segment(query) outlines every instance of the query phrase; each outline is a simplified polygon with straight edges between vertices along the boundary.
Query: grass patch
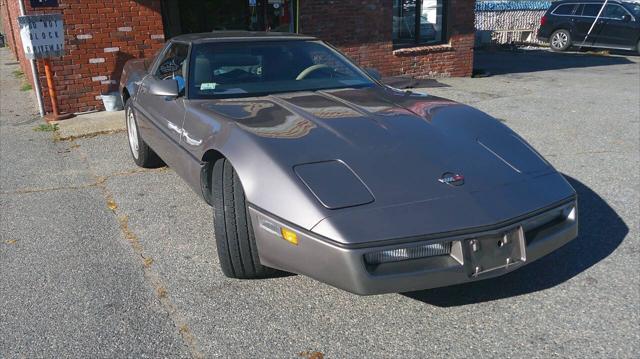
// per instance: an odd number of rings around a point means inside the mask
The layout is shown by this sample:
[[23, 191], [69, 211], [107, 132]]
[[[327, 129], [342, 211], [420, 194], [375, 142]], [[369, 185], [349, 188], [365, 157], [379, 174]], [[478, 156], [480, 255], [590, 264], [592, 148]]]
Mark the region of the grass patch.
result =
[[593, 51], [587, 51], [587, 55], [588, 54], [596, 56], [610, 56], [610, 51], [608, 50], [599, 50]]
[[160, 299], [167, 297], [167, 292], [166, 288], [162, 287], [158, 287], [156, 290], [156, 296], [157, 294], [158, 298], [162, 298]]
[[59, 130], [57, 129], [59, 129], [57, 124], [41, 124], [33, 129], [35, 130], [33, 131], [42, 132], [54, 132]]
[[[12, 71], [12, 75], [17, 79], [20, 79], [24, 80], [25, 79], [25, 75], [24, 72], [18, 69]], [[28, 91], [32, 90], [32, 86], [31, 84], [27, 82], [23, 82], [23, 83], [20, 88], [21, 91]]]
[[298, 353], [298, 357], [299, 356], [306, 359], [324, 359], [324, 355], [322, 352], [314, 351], [305, 351]]
[[113, 211], [115, 211], [118, 207], [115, 201], [111, 197], [107, 202], [107, 207]]

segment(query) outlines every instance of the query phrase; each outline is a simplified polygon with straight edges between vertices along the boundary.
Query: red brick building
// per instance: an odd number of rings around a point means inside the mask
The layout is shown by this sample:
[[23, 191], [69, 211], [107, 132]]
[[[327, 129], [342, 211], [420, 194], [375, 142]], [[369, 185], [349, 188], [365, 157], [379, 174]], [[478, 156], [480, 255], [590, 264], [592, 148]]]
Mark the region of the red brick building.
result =
[[[472, 71], [474, 35], [474, 0], [113, 0], [109, 1], [89, 0], [0, 0], [6, 42], [19, 59], [26, 74], [30, 74], [29, 65], [23, 54], [17, 22], [20, 1], [24, 2], [27, 14], [63, 13], [65, 32], [65, 56], [52, 61], [60, 110], [67, 113], [89, 111], [103, 108], [99, 95], [116, 89], [123, 64], [129, 59], [153, 56], [163, 45], [165, 39], [183, 33], [228, 29], [291, 31], [316, 36], [335, 45], [362, 66], [376, 68], [384, 75], [409, 75], [420, 78], [438, 76], [470, 76]], [[48, 111], [47, 86], [42, 65], [39, 63], [39, 80]], [[51, 7], [31, 7], [41, 2], [58, 4]]]

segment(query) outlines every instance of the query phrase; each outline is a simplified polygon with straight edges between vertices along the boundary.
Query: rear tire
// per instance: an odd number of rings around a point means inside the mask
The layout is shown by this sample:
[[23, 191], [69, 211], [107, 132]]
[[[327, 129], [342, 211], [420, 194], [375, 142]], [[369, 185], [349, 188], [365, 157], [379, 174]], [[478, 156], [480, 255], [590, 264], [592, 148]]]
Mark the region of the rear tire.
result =
[[125, 116], [129, 147], [135, 163], [139, 166], [145, 168], [155, 168], [160, 166], [164, 163], [151, 148], [145, 143], [140, 134], [134, 109], [131, 104], [131, 100], [127, 99], [125, 106]]
[[564, 29], [560, 29], [553, 32], [550, 37], [550, 47], [552, 51], [565, 51], [571, 46], [572, 42], [571, 35], [569, 31]]
[[636, 50], [639, 56], [640, 54], [640, 39], [637, 44]]
[[254, 234], [244, 192], [242, 185], [236, 172], [227, 159], [221, 158], [214, 163], [212, 174], [212, 183], [214, 222], [215, 237], [221, 269], [226, 277], [241, 279], [254, 279], [270, 277], [276, 274], [277, 270], [261, 265]]

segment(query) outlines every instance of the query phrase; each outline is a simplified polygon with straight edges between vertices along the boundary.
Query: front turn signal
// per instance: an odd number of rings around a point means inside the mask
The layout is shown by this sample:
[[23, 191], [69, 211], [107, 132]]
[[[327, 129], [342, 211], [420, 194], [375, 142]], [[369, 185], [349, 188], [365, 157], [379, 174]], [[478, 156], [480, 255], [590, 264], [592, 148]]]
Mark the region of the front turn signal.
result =
[[290, 243], [294, 245], [298, 245], [298, 241], [297, 234], [293, 231], [289, 229], [282, 227], [281, 230], [281, 234], [283, 239]]

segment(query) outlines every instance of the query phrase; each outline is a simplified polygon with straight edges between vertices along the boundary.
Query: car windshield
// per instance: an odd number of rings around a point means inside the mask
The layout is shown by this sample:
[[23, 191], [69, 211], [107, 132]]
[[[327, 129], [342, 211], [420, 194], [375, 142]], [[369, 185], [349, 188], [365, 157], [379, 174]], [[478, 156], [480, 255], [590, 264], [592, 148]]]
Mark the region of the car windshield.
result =
[[336, 51], [318, 41], [265, 41], [250, 43], [205, 43], [194, 45], [189, 66], [189, 97], [196, 99], [237, 97], [258, 96], [274, 93], [374, 86], [374, 82], [359, 69]]

